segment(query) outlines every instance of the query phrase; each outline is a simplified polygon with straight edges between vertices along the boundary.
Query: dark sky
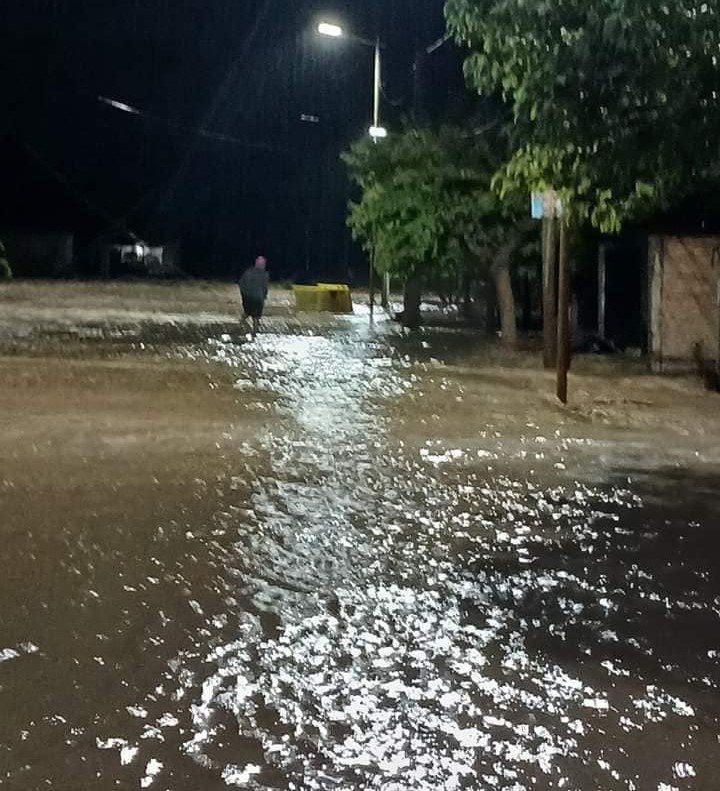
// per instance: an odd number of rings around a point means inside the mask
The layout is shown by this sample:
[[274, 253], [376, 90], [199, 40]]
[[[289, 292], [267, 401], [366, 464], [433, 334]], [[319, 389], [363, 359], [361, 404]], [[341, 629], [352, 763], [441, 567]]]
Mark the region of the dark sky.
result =
[[[312, 33], [319, 17], [332, 16], [357, 33], [372, 36], [379, 32], [386, 44], [384, 121], [396, 129], [411, 109], [413, 52], [443, 34], [442, 0], [340, 0], [320, 3], [300, 0], [7, 0], [0, 4], [0, 44], [2, 105], [0, 155], [4, 183], [0, 215], [0, 228], [17, 225], [88, 231], [113, 219], [152, 241], [182, 241], [185, 265], [201, 274], [227, 274], [261, 250], [269, 256], [277, 273], [302, 276], [308, 264], [313, 275], [344, 271], [347, 259], [359, 265], [360, 253], [349, 245], [344, 220], [349, 188], [338, 154], [368, 127], [371, 113], [371, 52], [355, 44], [321, 39]], [[448, 93], [460, 90], [459, 59], [449, 48], [433, 57], [425, 78], [430, 105], [441, 108]], [[101, 95], [142, 109], [142, 116], [126, 114], [99, 102]], [[318, 125], [300, 121], [302, 113], [320, 117]]]

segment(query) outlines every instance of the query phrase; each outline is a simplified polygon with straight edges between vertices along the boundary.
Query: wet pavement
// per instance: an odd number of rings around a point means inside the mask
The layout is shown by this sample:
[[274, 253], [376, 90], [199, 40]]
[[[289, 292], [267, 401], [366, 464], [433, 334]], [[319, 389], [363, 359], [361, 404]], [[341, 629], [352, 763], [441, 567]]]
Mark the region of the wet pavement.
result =
[[28, 483], [6, 470], [2, 480], [4, 580], [0, 581], [0, 785], [12, 789], [381, 789], [388, 791], [435, 789], [715, 789], [720, 787], [720, 565], [717, 435], [622, 426], [558, 408], [536, 390], [547, 382], [534, 371], [479, 368], [460, 351], [468, 340], [441, 333], [407, 337], [385, 321], [370, 327], [365, 315], [315, 325], [272, 318], [256, 344], [214, 323], [162, 338], [153, 351], [129, 332], [136, 353], [202, 370], [208, 398], [231, 397], [202, 451], [184, 447], [181, 469], [164, 459], [177, 446], [152, 447], [156, 461], [94, 463], [85, 448], [68, 461], [68, 480], [92, 479], [92, 488], [55, 480], [47, 469]]

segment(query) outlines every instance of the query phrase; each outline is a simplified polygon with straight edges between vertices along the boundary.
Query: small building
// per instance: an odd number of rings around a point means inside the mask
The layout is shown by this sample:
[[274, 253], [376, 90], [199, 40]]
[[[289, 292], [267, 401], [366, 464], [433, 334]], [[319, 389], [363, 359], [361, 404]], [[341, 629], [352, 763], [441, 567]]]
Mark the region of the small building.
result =
[[97, 206], [65, 177], [28, 147], [11, 137], [0, 135], [0, 170], [5, 178], [3, 186], [6, 200], [0, 201], [0, 239], [4, 240], [15, 277], [181, 277], [182, 273], [179, 267], [179, 245], [174, 242], [167, 244], [148, 243], [139, 238], [121, 219], [114, 218]]
[[133, 235], [125, 234], [123, 238], [118, 238], [101, 244], [101, 257], [104, 263], [102, 270], [104, 277], [145, 276], [156, 278], [169, 277], [182, 277], [183, 273], [177, 264], [178, 254], [178, 248], [177, 244], [161, 245], [154, 245], [146, 242]]
[[689, 364], [696, 366], [701, 360], [707, 365], [720, 365], [720, 236], [688, 237], [652, 236], [648, 246], [648, 290], [649, 308], [648, 349], [654, 369], [661, 372], [687, 369]]
[[672, 373], [697, 370], [702, 361], [705, 366], [720, 367], [720, 235], [658, 235], [626, 237], [601, 245], [598, 272], [598, 332], [621, 349], [635, 348], [648, 356], [654, 371]]

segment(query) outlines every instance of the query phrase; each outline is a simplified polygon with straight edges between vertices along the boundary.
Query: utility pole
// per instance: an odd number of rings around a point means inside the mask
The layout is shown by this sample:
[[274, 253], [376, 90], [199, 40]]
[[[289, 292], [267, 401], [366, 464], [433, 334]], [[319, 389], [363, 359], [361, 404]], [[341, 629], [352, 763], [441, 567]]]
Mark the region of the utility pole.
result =
[[413, 97], [412, 114], [413, 122], [417, 125], [424, 123], [425, 117], [423, 95], [423, 68], [425, 59], [427, 56], [424, 49], [418, 49], [413, 64]]
[[598, 260], [598, 322], [597, 329], [599, 337], [603, 339], [606, 337], [606, 300], [607, 278], [607, 246], [604, 242], [599, 245]]
[[[382, 64], [381, 43], [378, 36], [375, 43], [374, 70], [374, 94], [373, 123], [375, 128], [379, 128], [380, 124], [380, 107], [382, 84]], [[384, 273], [382, 278], [381, 291], [381, 305], [385, 310], [389, 310], [390, 298], [390, 278], [389, 273]], [[374, 279], [371, 274], [371, 316], [374, 310], [374, 290], [373, 281]], [[373, 259], [370, 266], [375, 267], [375, 255], [373, 252]], [[379, 138], [373, 137], [374, 143], [377, 144]]]
[[372, 321], [374, 317], [375, 295], [375, 289], [374, 276], [376, 252], [376, 244], [373, 239], [373, 247], [370, 255], [369, 278], [369, 298], [370, 320]]
[[556, 367], [557, 355], [557, 277], [557, 249], [555, 213], [554, 206], [552, 212], [545, 210], [542, 222], [543, 260], [543, 358], [544, 366], [548, 371]]
[[[380, 126], [380, 106], [382, 81], [381, 74], [382, 65], [381, 46], [379, 37], [375, 39], [374, 56], [373, 87], [373, 128], [377, 130]], [[372, 253], [370, 257], [369, 276], [369, 303], [370, 315], [371, 321], [374, 317], [375, 301], [375, 286], [374, 282], [376, 258], [376, 242], [374, 238]], [[381, 298], [381, 302], [385, 302], [384, 288]], [[377, 144], [378, 138], [374, 135], [373, 140], [374, 144]]]
[[[321, 35], [333, 38], [341, 38], [346, 37], [364, 46], [372, 48], [374, 52], [373, 63], [373, 124], [368, 131], [376, 145], [378, 140], [387, 136], [387, 130], [380, 126], [381, 92], [382, 88], [382, 43], [379, 36], [372, 40], [350, 33], [346, 33], [340, 25], [326, 21], [322, 21], [318, 24], [317, 32]], [[373, 237], [373, 248], [370, 255], [368, 280], [370, 320], [374, 319], [375, 299], [375, 266], [377, 253], [375, 240]], [[385, 279], [385, 286], [382, 291], [382, 301], [384, 305], [389, 302], [389, 280]]]
[[[387, 130], [380, 125], [380, 112], [382, 84], [382, 43], [379, 36], [373, 40], [352, 34], [346, 33], [340, 25], [327, 21], [321, 21], [316, 29], [319, 34], [333, 38], [341, 38], [346, 36], [352, 40], [365, 46], [373, 48], [374, 52], [373, 85], [373, 125], [369, 130], [375, 144], [381, 139], [387, 136]], [[444, 45], [450, 39], [449, 35], [445, 35], [419, 53], [415, 62], [415, 113], [417, 117], [417, 109], [420, 102], [420, 90], [419, 75], [421, 58], [431, 54]], [[369, 305], [371, 322], [374, 316], [375, 300], [375, 267], [377, 251], [374, 239], [370, 257], [369, 270]], [[381, 295], [382, 303], [385, 308], [389, 308], [390, 290], [390, 277], [386, 272], [383, 277]]]
[[[566, 211], [554, 190], [548, 190], [543, 193], [532, 193], [532, 215], [534, 219], [542, 219], [543, 279], [543, 354], [545, 369], [556, 368], [557, 382], [557, 398], [566, 405], [568, 400], [568, 375], [571, 360], [570, 335], [570, 274], [568, 244], [569, 228]], [[559, 223], [559, 259], [556, 239], [556, 230]]]
[[570, 366], [570, 326], [569, 319], [570, 297], [570, 280], [568, 246], [568, 228], [565, 218], [560, 218], [560, 240], [558, 286], [557, 356], [557, 397], [565, 405], [568, 401], [568, 374]]

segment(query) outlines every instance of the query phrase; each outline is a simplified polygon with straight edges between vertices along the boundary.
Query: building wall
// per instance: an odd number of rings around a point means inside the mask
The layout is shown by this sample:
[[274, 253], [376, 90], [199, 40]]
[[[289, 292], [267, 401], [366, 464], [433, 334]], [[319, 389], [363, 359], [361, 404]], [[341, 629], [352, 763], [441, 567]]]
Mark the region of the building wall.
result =
[[720, 311], [718, 307], [720, 268], [720, 237], [651, 237], [649, 249], [650, 339], [649, 345], [655, 369], [666, 371], [694, 368], [699, 345], [705, 361], [714, 361], [718, 355], [720, 340]]

